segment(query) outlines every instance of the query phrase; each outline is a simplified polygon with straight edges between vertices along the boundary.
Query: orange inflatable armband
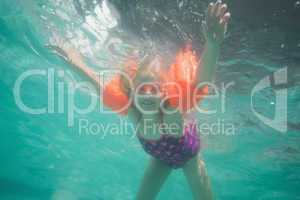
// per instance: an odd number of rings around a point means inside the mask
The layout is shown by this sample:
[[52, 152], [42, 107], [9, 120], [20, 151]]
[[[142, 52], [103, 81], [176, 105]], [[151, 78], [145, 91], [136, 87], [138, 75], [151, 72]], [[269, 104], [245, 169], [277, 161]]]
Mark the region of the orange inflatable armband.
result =
[[[128, 113], [129, 103], [129, 98], [122, 88], [122, 84], [121, 75], [117, 75], [104, 86], [103, 95], [103, 104], [112, 110], [122, 115], [126, 115]], [[125, 71], [131, 78], [135, 76], [137, 69], [137, 62], [134, 60], [128, 60], [125, 65]]]
[[204, 96], [208, 94], [208, 86], [206, 85], [202, 87], [197, 89], [197, 67], [200, 67], [198, 59], [194, 52], [192, 51], [191, 47], [187, 47], [187, 48], [180, 50], [176, 57], [175, 62], [169, 69], [169, 81], [175, 83], [167, 85], [165, 93], [166, 93], [166, 96], [171, 96], [168, 98], [168, 102], [171, 107], [177, 108], [183, 113], [187, 112], [196, 106]]

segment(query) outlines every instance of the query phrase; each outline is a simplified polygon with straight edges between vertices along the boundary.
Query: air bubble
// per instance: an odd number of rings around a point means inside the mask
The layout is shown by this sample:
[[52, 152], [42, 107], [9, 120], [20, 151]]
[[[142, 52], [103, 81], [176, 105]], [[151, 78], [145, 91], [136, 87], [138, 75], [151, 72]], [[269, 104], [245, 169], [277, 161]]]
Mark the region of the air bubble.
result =
[[47, 20], [47, 17], [46, 17], [42, 15], [40, 16], [42, 20]]
[[281, 48], [284, 48], [285, 46], [285, 44], [281, 44]]

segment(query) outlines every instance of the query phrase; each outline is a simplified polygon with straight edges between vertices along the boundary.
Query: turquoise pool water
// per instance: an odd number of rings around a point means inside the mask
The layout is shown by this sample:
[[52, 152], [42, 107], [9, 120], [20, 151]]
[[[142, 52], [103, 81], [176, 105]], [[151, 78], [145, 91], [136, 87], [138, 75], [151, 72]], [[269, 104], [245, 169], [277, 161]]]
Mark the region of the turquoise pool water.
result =
[[[63, 97], [64, 112], [58, 113], [58, 104], [54, 103], [54, 111], [43, 114], [33, 115], [22, 111], [16, 101], [14, 90], [17, 79], [27, 70], [37, 69], [42, 70], [51, 69], [55, 71], [64, 70], [67, 75], [63, 78], [55, 76], [55, 85], [54, 102], [58, 101], [58, 83], [67, 84], [86, 80], [75, 71], [62, 59], [45, 47], [53, 37], [53, 33], [69, 39], [86, 57], [91, 66], [98, 68], [111, 64], [117, 58], [123, 58], [126, 52], [130, 52], [135, 48], [145, 48], [124, 23], [122, 29], [118, 25], [121, 16], [110, 4], [84, 4], [80, 1], [38, 0], [1, 0], [0, 5], [0, 123], [1, 127], [0, 152], [0, 199], [64, 199], [84, 199], [129, 200], [134, 198], [149, 157], [142, 150], [137, 140], [128, 131], [118, 135], [114, 134], [104, 135], [104, 130], [80, 131], [80, 120], [88, 120], [89, 124], [111, 124], [120, 122], [118, 116], [103, 114], [96, 109], [86, 114], [74, 114], [73, 127], [68, 124], [69, 114], [66, 110], [69, 96], [66, 89], [61, 93]], [[256, 33], [258, 37], [257, 45], [259, 49], [252, 48], [254, 37], [240, 37], [232, 31], [224, 48], [226, 52], [221, 60], [217, 75], [217, 84], [235, 82], [226, 95], [225, 111], [210, 115], [198, 115], [201, 122], [228, 124], [234, 125], [234, 134], [227, 135], [219, 134], [202, 136], [204, 145], [202, 155], [205, 160], [216, 198], [222, 200], [236, 199], [251, 200], [255, 199], [264, 200], [291, 200], [300, 199], [299, 189], [300, 185], [300, 117], [299, 57], [289, 60], [272, 59], [272, 50], [262, 54], [262, 44], [267, 38]], [[287, 103], [281, 105], [280, 115], [284, 114], [285, 105], [287, 110], [287, 131], [277, 130], [262, 122], [251, 109], [250, 94], [256, 84], [265, 77], [288, 66], [287, 78], [294, 81], [287, 85]], [[26, 105], [36, 108], [48, 106], [47, 76], [33, 76], [25, 80], [21, 88], [21, 98]], [[158, 199], [169, 200], [193, 199], [182, 171], [178, 170], [172, 173], [159, 195]], [[278, 104], [274, 96], [274, 90], [267, 88], [255, 95], [254, 102], [255, 111], [271, 119], [275, 115], [274, 109]], [[86, 90], [79, 90], [73, 98], [78, 107], [86, 107], [90, 101], [90, 95]], [[286, 56], [285, 43], [281, 43], [274, 34], [279, 47], [274, 49], [274, 54], [281, 50], [282, 57]], [[219, 105], [206, 99], [202, 104], [206, 109]], [[177, 2], [182, 7], [184, 3]], [[148, 33], [145, 27], [144, 34]]]

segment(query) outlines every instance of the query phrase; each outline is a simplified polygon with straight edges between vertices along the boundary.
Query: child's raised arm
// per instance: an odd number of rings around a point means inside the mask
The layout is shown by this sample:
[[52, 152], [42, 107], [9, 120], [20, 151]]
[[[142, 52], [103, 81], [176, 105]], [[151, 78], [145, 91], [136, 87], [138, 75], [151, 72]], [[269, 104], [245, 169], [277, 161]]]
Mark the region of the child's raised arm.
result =
[[227, 5], [222, 3], [220, 0], [215, 3], [210, 3], [207, 10], [206, 14], [206, 18], [202, 25], [204, 36], [206, 41], [203, 53], [201, 59], [201, 67], [198, 67], [197, 77], [198, 79], [198, 83], [207, 82], [212, 82], [214, 74], [216, 70], [216, 64], [219, 56], [220, 50], [220, 46], [224, 39], [225, 34], [227, 29], [228, 22], [230, 18], [230, 14], [227, 10]]

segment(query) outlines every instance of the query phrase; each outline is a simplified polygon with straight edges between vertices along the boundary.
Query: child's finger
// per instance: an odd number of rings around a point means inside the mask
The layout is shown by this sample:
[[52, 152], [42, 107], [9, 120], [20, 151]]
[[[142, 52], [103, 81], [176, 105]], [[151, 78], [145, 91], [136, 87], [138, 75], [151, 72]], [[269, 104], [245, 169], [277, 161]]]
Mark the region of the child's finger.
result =
[[228, 23], [225, 23], [224, 28], [224, 34], [228, 33], [227, 32]]
[[221, 0], [220, 0], [216, 1], [216, 2], [213, 7], [212, 11], [212, 15], [215, 16], [216, 16], [220, 6], [222, 4]]
[[214, 4], [212, 3], [210, 3], [207, 9], [206, 16], [211, 16], [213, 7], [214, 7]]
[[223, 17], [227, 10], [227, 5], [225, 4], [223, 4], [220, 8], [219, 10], [218, 17]]
[[222, 20], [226, 22], [227, 24], [229, 20], [231, 16], [231, 15], [228, 11], [223, 17]]
[[208, 6], [207, 10], [206, 11], [206, 18], [209, 20], [212, 16], [212, 10], [214, 6], [213, 2], [212, 4], [211, 2]]
[[220, 34], [222, 34], [226, 33], [227, 23], [225, 20], [221, 19], [220, 22], [220, 27], [221, 31], [220, 29]]
[[47, 45], [47, 47], [51, 49], [52, 51], [65, 60], [68, 60], [68, 56], [66, 52], [62, 49], [56, 46], [51, 45]]

